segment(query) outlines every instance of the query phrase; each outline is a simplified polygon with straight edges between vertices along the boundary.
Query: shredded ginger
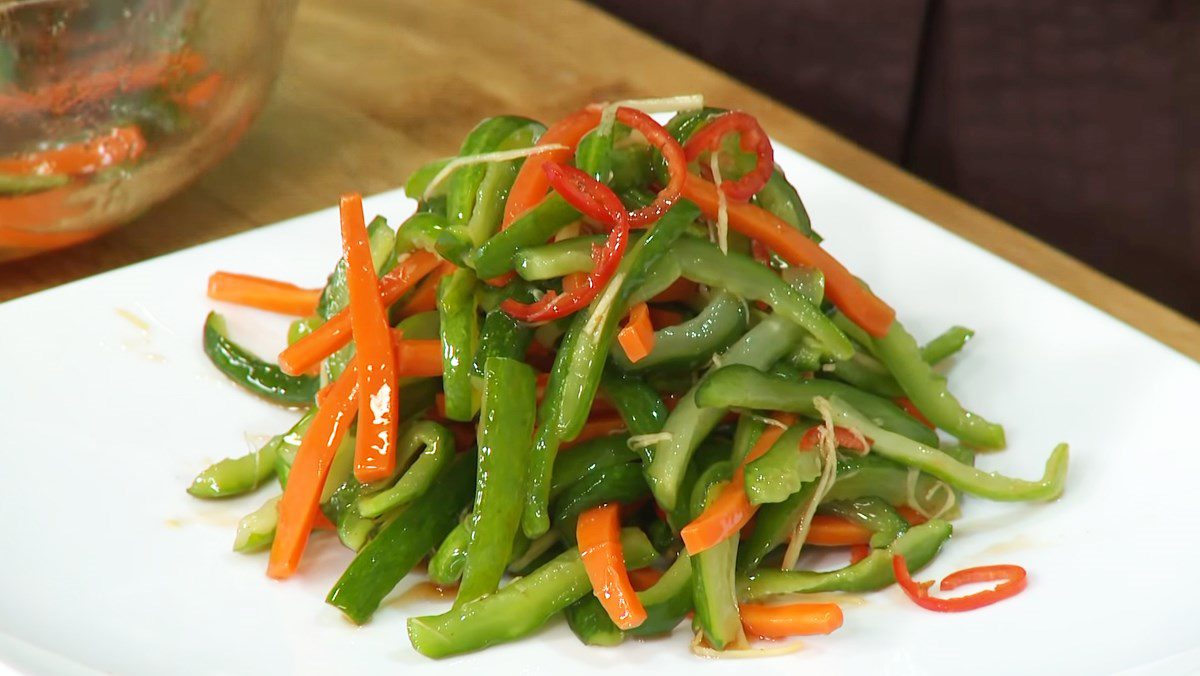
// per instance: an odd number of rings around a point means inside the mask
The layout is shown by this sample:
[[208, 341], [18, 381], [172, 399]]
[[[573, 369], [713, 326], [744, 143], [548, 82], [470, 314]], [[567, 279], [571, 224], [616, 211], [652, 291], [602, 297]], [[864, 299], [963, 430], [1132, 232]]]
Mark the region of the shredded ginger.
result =
[[453, 158], [436, 174], [427, 186], [421, 198], [426, 201], [432, 196], [433, 192], [453, 171], [464, 166], [476, 164], [501, 162], [519, 159], [554, 150], [570, 150], [567, 146], [559, 144], [545, 144], [525, 148], [485, 153]]
[[663, 441], [669, 441], [673, 438], [673, 434], [668, 432], [663, 432], [640, 435], [633, 435], [627, 440], [627, 445], [630, 450], [637, 450], [649, 447]]
[[796, 527], [785, 551], [782, 563], [783, 570], [792, 569], [796, 564], [818, 505], [831, 488], [836, 478], [837, 461], [836, 448], [836, 435], [833, 430], [832, 411], [828, 401], [821, 397], [814, 397], [813, 403], [823, 420], [823, 425], [819, 430], [819, 438], [818, 449], [821, 461], [821, 474], [814, 492], [807, 505], [803, 514]]
[[620, 272], [613, 276], [596, 302], [594, 310], [583, 327], [583, 334], [594, 337], [598, 336], [599, 328], [610, 314], [624, 280], [624, 272]]
[[724, 191], [721, 187], [723, 181], [719, 167], [718, 152], [712, 152], [710, 158], [710, 166], [714, 183], [717, 187], [718, 203], [718, 210], [715, 225], [717, 243], [723, 254], [728, 254], [728, 201]]

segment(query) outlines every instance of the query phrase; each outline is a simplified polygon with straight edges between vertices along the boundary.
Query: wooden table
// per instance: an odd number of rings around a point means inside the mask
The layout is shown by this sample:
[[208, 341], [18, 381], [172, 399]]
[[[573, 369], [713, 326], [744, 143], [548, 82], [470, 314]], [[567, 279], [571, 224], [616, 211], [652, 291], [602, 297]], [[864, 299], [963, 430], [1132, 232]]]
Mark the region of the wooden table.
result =
[[576, 0], [302, 0], [275, 95], [240, 147], [199, 182], [120, 231], [81, 247], [0, 266], [0, 301], [335, 204], [337, 194], [353, 189], [369, 194], [398, 186], [412, 169], [434, 157], [453, 153], [464, 134], [482, 117], [506, 111], [549, 121], [587, 101], [699, 92], [721, 105], [752, 110], [776, 138], [835, 170], [1022, 267], [1196, 359], [1200, 359], [1200, 325], [1105, 276], [1049, 246], [921, 181], [760, 93]]

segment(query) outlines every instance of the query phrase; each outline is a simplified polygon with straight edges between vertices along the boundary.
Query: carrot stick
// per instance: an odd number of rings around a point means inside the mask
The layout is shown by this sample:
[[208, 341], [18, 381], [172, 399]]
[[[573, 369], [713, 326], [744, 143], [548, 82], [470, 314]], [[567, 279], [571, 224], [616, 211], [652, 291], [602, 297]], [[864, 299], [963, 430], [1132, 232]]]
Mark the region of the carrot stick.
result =
[[526, 211], [544, 199], [549, 188], [549, 180], [542, 167], [548, 162], [561, 163], [569, 161], [574, 152], [574, 148], [586, 133], [598, 125], [600, 118], [600, 108], [586, 107], [565, 117], [549, 127], [538, 140], [537, 146], [560, 144], [568, 148], [547, 151], [528, 157], [522, 165], [507, 197], [502, 228], [506, 228]]
[[739, 606], [740, 617], [746, 633], [765, 638], [780, 638], [801, 635], [829, 634], [843, 625], [843, 614], [838, 604], [828, 603], [800, 603], [777, 605], [753, 603], [744, 603]]
[[117, 92], [131, 92], [162, 84], [168, 84], [184, 75], [197, 73], [204, 68], [205, 63], [202, 55], [189, 51], [181, 51], [165, 59], [159, 58], [106, 71], [92, 72], [79, 77], [68, 78], [33, 91], [10, 94], [0, 93], [0, 109], [13, 115], [49, 113], [60, 115], [80, 105], [99, 101]]
[[660, 580], [663, 576], [663, 572], [655, 568], [649, 567], [627, 571], [634, 590], [643, 591], [650, 588]]
[[[681, 530], [681, 536], [690, 555], [695, 555], [723, 541], [740, 531], [750, 520], [757, 511], [757, 507], [750, 504], [745, 492], [745, 465], [766, 453], [782, 434], [785, 429], [775, 426], [769, 426], [761, 434], [731, 478], [715, 499], [700, 515]], [[795, 423], [796, 416], [786, 413], [776, 413], [774, 417], [789, 426]]]
[[277, 579], [287, 578], [295, 572], [316, 519], [320, 497], [335, 453], [357, 413], [358, 391], [357, 367], [352, 362], [335, 382], [317, 411], [298, 449], [278, 508], [279, 514], [277, 527], [269, 558], [268, 575]]
[[217, 271], [210, 276], [207, 291], [208, 297], [215, 300], [233, 303], [288, 315], [304, 316], [313, 315], [321, 293], [321, 289], [305, 289], [289, 283], [250, 275], [221, 271]]
[[[872, 533], [864, 526], [846, 520], [836, 516], [819, 514], [814, 516], [805, 543], [822, 546], [855, 546], [868, 544]], [[906, 505], [895, 508], [911, 525], [917, 525], [928, 520], [911, 507]]]
[[396, 371], [398, 377], [440, 377], [443, 373], [442, 347], [440, 339], [404, 339], [401, 330], [397, 329], [393, 331], [393, 343], [396, 356]]
[[360, 390], [358, 427], [355, 450], [354, 475], [360, 482], [367, 483], [387, 478], [396, 468], [395, 446], [398, 421], [398, 386], [392, 338], [385, 308], [380, 297], [379, 281], [374, 268], [364, 216], [361, 195], [354, 193], [340, 197], [340, 215], [351, 325], [356, 347], [358, 385]]
[[626, 326], [619, 331], [618, 341], [630, 361], [634, 363], [646, 357], [653, 348], [655, 340], [654, 329], [650, 320], [647, 304], [643, 302], [635, 306], [630, 310]]
[[818, 514], [813, 517], [811, 525], [804, 543], [822, 546], [848, 546], [870, 543], [871, 532], [865, 527], [836, 516]]
[[647, 614], [631, 583], [625, 564], [621, 542], [618, 508], [617, 504], [605, 504], [585, 510], [579, 517], [576, 529], [579, 552], [594, 593], [614, 623], [623, 630], [635, 628], [645, 621]]
[[[838, 261], [826, 251], [799, 231], [772, 214], [752, 204], [730, 201], [727, 208], [729, 226], [753, 239], [761, 241], [790, 263], [806, 265], [820, 269], [825, 276], [827, 296], [846, 316], [873, 336], [880, 337], [886, 335], [895, 317], [894, 310], [867, 289]], [[688, 174], [681, 196], [695, 202], [708, 217], [715, 218], [719, 210], [717, 190], [713, 184], [693, 174]]]
[[175, 102], [187, 109], [192, 110], [203, 107], [210, 103], [218, 93], [223, 82], [222, 74], [214, 72], [208, 75], [187, 89], [182, 93], [174, 97]]
[[[538, 140], [537, 146], [556, 144], [564, 145], [568, 148], [550, 150], [528, 157], [522, 165], [507, 197], [501, 229], [505, 229], [518, 218], [545, 198], [549, 187], [549, 180], [543, 168], [547, 162], [562, 163], [568, 162], [574, 153], [574, 149], [585, 134], [598, 125], [600, 118], [600, 108], [589, 106], [572, 113], [549, 127]], [[512, 271], [485, 281], [494, 286], [503, 286], [516, 275]]]
[[74, 176], [90, 174], [103, 168], [138, 158], [145, 150], [146, 142], [139, 128], [133, 124], [114, 128], [108, 132], [84, 141], [57, 148], [27, 153], [12, 157], [0, 158], [0, 173], [17, 174], [64, 174]]
[[418, 313], [436, 310], [437, 304], [437, 291], [440, 280], [458, 268], [452, 262], [442, 262], [436, 269], [419, 283], [410, 296], [401, 307], [399, 312], [400, 316], [405, 317]]
[[[279, 364], [284, 371], [293, 375], [303, 373], [322, 360], [348, 344], [351, 338], [351, 323], [349, 309], [340, 312], [310, 334], [285, 349], [279, 356]], [[387, 307], [394, 303], [420, 279], [430, 273], [439, 264], [435, 254], [419, 251], [412, 254], [394, 269], [379, 280], [379, 295], [382, 306]]]
[[83, 182], [74, 182], [58, 188], [33, 193], [0, 198], [0, 229], [4, 234], [3, 244], [23, 248], [48, 248], [56, 246], [63, 246], [97, 236], [107, 229], [81, 231], [77, 229], [48, 231], [42, 230], [48, 226], [58, 227], [89, 212], [97, 200], [93, 191], [85, 191]]
[[626, 431], [627, 427], [624, 421], [618, 417], [605, 417], [589, 420], [585, 423], [579, 435], [573, 439], [563, 443], [564, 450], [570, 447], [598, 438]]
[[[97, 230], [73, 230], [41, 232], [16, 228], [6, 228], [0, 227], [0, 246], [4, 246], [19, 249], [48, 249], [68, 246], [93, 239], [107, 232], [108, 228], [104, 228]], [[0, 214], [4, 207], [0, 204]]]
[[587, 273], [576, 272], [565, 275], [562, 279], [563, 293], [570, 293], [584, 286], [587, 282]]

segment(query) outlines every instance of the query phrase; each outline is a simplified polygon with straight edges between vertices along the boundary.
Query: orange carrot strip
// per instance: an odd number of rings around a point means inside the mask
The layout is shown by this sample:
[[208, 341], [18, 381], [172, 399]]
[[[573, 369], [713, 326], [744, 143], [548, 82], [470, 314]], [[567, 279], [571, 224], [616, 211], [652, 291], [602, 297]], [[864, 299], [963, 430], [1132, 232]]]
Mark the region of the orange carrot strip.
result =
[[358, 426], [354, 460], [354, 475], [360, 482], [368, 483], [389, 477], [396, 468], [396, 437], [398, 421], [398, 384], [392, 338], [385, 308], [380, 297], [379, 281], [374, 268], [364, 216], [361, 195], [352, 193], [341, 197], [339, 207], [351, 325], [356, 347], [358, 385], [360, 390]]
[[219, 92], [223, 79], [222, 74], [214, 72], [208, 75], [190, 87], [181, 94], [173, 98], [178, 104], [190, 110], [204, 107], [214, 99]]
[[[822, 546], [856, 546], [869, 544], [871, 533], [866, 527], [832, 515], [815, 515], [812, 522], [805, 543]], [[917, 525], [926, 521], [926, 518], [907, 505], [895, 508], [911, 525]]]
[[321, 293], [321, 289], [305, 289], [289, 283], [255, 276], [222, 271], [217, 271], [211, 275], [208, 281], [207, 294], [209, 298], [279, 313], [297, 316], [306, 316], [314, 314]]
[[520, 169], [507, 197], [502, 228], [506, 228], [514, 221], [544, 198], [549, 188], [549, 180], [542, 167], [548, 162], [563, 163], [569, 161], [574, 153], [574, 148], [586, 133], [598, 125], [600, 117], [600, 109], [596, 107], [586, 107], [571, 114], [552, 125], [544, 132], [537, 142], [538, 146], [561, 144], [568, 148], [547, 151], [528, 157]]
[[0, 197], [0, 228], [5, 234], [4, 244], [26, 248], [42, 248], [65, 245], [93, 237], [111, 228], [83, 231], [77, 229], [46, 231], [46, 227], [58, 227], [82, 216], [92, 210], [99, 199], [93, 190], [89, 191], [85, 182], [77, 181], [58, 188], [28, 194]]
[[138, 126], [129, 125], [114, 128], [106, 133], [81, 142], [71, 144], [58, 148], [27, 153], [10, 158], [0, 158], [0, 173], [49, 175], [54, 174], [65, 174], [75, 176], [93, 173], [103, 168], [138, 158], [145, 151], [146, 143]]
[[647, 304], [643, 302], [636, 305], [629, 311], [628, 320], [625, 327], [618, 332], [618, 341], [630, 361], [636, 363], [647, 356], [653, 348], [655, 341], [654, 329], [651, 323]]
[[[299, 340], [280, 353], [278, 360], [281, 367], [285, 372], [294, 375], [304, 372], [349, 343], [351, 336], [351, 324], [349, 309], [340, 312], [307, 336]], [[438, 267], [438, 259], [434, 254], [418, 250], [412, 254], [378, 281], [382, 306], [387, 307], [394, 303], [420, 279]]]
[[871, 532], [864, 526], [846, 520], [837, 516], [818, 514], [813, 517], [805, 543], [820, 546], [848, 546], [870, 543]]
[[442, 347], [440, 339], [404, 339], [401, 330], [393, 330], [393, 341], [396, 358], [396, 371], [398, 377], [440, 377], [443, 373]]
[[101, 100], [116, 92], [132, 92], [160, 84], [168, 84], [182, 75], [198, 73], [205, 66], [203, 57], [195, 52], [183, 51], [172, 55], [166, 59], [157, 58], [149, 61], [105, 71], [88, 73], [79, 77], [71, 77], [33, 91], [12, 94], [0, 93], [0, 110], [13, 114], [35, 114], [49, 112], [56, 115], [60, 115], [80, 105]]
[[570, 293], [584, 286], [587, 282], [588, 277], [587, 273], [577, 272], [565, 275], [562, 279], [562, 287], [564, 293]]
[[437, 292], [440, 280], [458, 268], [452, 262], [442, 262], [437, 268], [420, 282], [409, 297], [401, 307], [399, 313], [404, 318], [418, 313], [436, 310], [437, 304]]
[[[501, 229], [505, 229], [520, 216], [543, 200], [549, 189], [549, 179], [543, 168], [547, 162], [566, 163], [573, 157], [575, 147], [586, 133], [598, 125], [600, 117], [600, 107], [589, 106], [572, 113], [549, 127], [538, 140], [537, 145], [561, 144], [568, 148], [545, 151], [527, 158], [519, 171], [506, 200]], [[510, 271], [486, 281], [493, 286], [502, 286], [515, 277], [515, 272]]]
[[589, 419], [584, 425], [579, 435], [573, 439], [563, 443], [563, 451], [572, 447], [594, 439], [626, 431], [627, 427], [624, 421], [618, 417], [603, 417], [594, 419]]
[[[681, 536], [690, 555], [695, 555], [723, 541], [740, 531], [750, 520], [757, 511], [757, 507], [750, 504], [745, 492], [744, 466], [766, 453], [785, 430], [776, 426], [769, 426], [764, 430], [732, 477], [715, 499], [700, 515], [681, 530]], [[774, 417], [789, 426], [795, 423], [796, 416], [786, 413], [776, 413]]]
[[[20, 249], [48, 249], [68, 246], [93, 239], [107, 232], [108, 228], [104, 228], [96, 230], [77, 230], [41, 232], [16, 228], [6, 228], [0, 227], [0, 246], [10, 247]], [[3, 205], [0, 203], [0, 214], [3, 214]]]
[[357, 413], [358, 393], [357, 368], [352, 361], [337, 380], [316, 413], [298, 449], [278, 508], [279, 514], [277, 527], [269, 558], [268, 575], [277, 579], [287, 578], [295, 572], [305, 548], [319, 509], [319, 500], [335, 453]]
[[[729, 226], [753, 239], [761, 241], [790, 263], [807, 265], [821, 270], [826, 279], [826, 292], [831, 301], [849, 318], [872, 336], [881, 337], [886, 335], [895, 317], [894, 310], [867, 289], [838, 261], [826, 251], [799, 231], [769, 212], [752, 204], [729, 201], [727, 208]], [[690, 173], [683, 186], [682, 197], [695, 202], [708, 217], [715, 218], [719, 210], [717, 190], [714, 184]]]
[[655, 568], [649, 567], [627, 571], [634, 590], [643, 591], [650, 588], [660, 580], [663, 576], [663, 572]]
[[782, 638], [790, 636], [828, 634], [841, 627], [843, 623], [843, 614], [838, 604], [828, 603], [800, 603], [777, 605], [753, 603], [744, 603], [739, 606], [741, 620], [746, 633], [764, 638]]
[[585, 510], [579, 517], [576, 529], [579, 552], [594, 593], [614, 623], [623, 630], [635, 628], [645, 621], [647, 614], [631, 583], [625, 564], [621, 542], [618, 508], [617, 504], [605, 504]]

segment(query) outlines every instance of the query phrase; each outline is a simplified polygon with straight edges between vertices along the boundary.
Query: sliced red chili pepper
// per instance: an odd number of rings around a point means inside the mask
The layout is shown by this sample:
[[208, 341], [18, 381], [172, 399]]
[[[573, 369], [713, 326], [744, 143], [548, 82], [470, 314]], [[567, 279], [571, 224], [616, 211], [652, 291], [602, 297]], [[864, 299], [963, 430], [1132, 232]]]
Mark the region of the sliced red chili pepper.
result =
[[599, 294], [600, 290], [613, 276], [624, 254], [629, 236], [629, 222], [623, 205], [612, 189], [580, 170], [555, 163], [545, 163], [543, 166], [552, 186], [566, 201], [585, 215], [609, 227], [609, 236], [603, 247], [594, 247], [592, 254], [594, 265], [592, 270], [583, 280], [561, 294], [551, 291], [536, 302], [527, 304], [508, 299], [502, 303], [502, 308], [514, 318], [531, 323], [547, 321], [570, 315], [586, 306]]
[[755, 153], [757, 157], [755, 168], [736, 180], [723, 180], [720, 186], [727, 198], [745, 202], [764, 187], [774, 171], [773, 149], [766, 133], [753, 116], [741, 111], [731, 111], [716, 118], [693, 134], [684, 147], [687, 162], [695, 161], [703, 151], [719, 151], [723, 138], [730, 133], [739, 133], [741, 150]]
[[870, 544], [857, 544], [851, 545], [850, 552], [850, 561], [851, 565], [855, 564], [866, 558], [871, 552]]
[[650, 144], [661, 153], [665, 161], [669, 178], [667, 184], [658, 194], [652, 203], [640, 209], [627, 213], [629, 227], [647, 226], [659, 218], [679, 199], [687, 173], [687, 161], [684, 150], [677, 141], [666, 129], [647, 114], [639, 110], [621, 106], [616, 113], [617, 120], [642, 134]]
[[893, 555], [892, 566], [898, 584], [911, 599], [920, 607], [939, 612], [963, 612], [987, 606], [1016, 595], [1027, 587], [1027, 573], [1023, 567], [1006, 564], [969, 568], [950, 574], [943, 579], [940, 587], [944, 592], [966, 584], [984, 582], [1001, 581], [996, 587], [965, 596], [952, 598], [938, 598], [930, 596], [928, 591], [934, 582], [914, 582], [910, 575], [903, 555]]
[[[638, 132], [665, 157], [669, 178], [668, 183], [651, 204], [628, 214], [630, 227], [640, 227], [656, 221], [679, 198], [687, 172], [687, 161], [682, 147], [668, 131], [647, 114], [634, 108], [618, 107], [615, 119]], [[509, 194], [506, 205], [503, 227], [508, 225], [543, 198], [547, 186], [538, 169], [554, 162], [563, 162], [570, 158], [572, 150], [557, 150], [539, 154], [526, 160]], [[558, 143], [573, 149], [584, 135], [596, 126], [601, 116], [602, 107], [588, 106], [568, 116], [548, 129], [539, 140], [538, 145]]]
[[919, 410], [911, 400], [906, 397], [896, 397], [894, 402], [919, 422], [930, 429], [936, 429], [936, 426], [925, 417], [923, 413]]

